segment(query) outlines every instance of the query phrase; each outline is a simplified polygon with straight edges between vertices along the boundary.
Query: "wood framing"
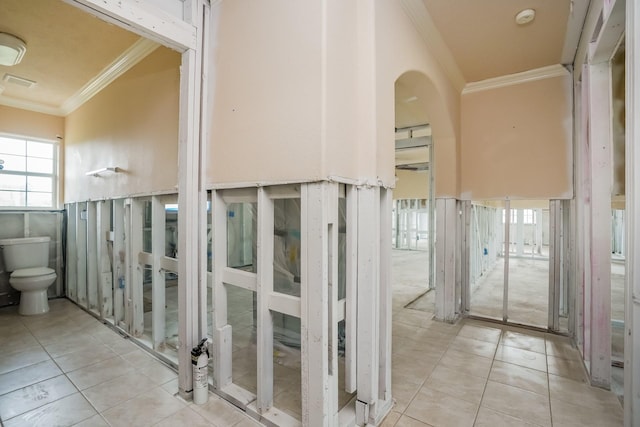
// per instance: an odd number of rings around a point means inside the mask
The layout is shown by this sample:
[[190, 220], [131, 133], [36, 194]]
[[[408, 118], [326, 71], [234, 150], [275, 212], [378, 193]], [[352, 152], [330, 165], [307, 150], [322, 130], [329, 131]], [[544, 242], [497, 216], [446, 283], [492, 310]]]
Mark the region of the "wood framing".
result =
[[503, 299], [503, 305], [502, 316], [503, 322], [508, 322], [508, 305], [509, 283], [509, 268], [510, 246], [510, 228], [511, 218], [510, 199], [505, 201], [504, 213], [505, 211], [504, 232], [504, 254]]
[[76, 243], [75, 241], [77, 259], [76, 266], [76, 271], [77, 285], [76, 292], [77, 297], [76, 302], [81, 306], [87, 308], [87, 271], [86, 267], [87, 251], [87, 241], [86, 216], [87, 214], [86, 209], [87, 203], [78, 203], [76, 206], [76, 217], [75, 221], [76, 229]]
[[136, 2], [116, 0], [64, 0], [68, 2], [127, 30], [151, 39], [174, 49], [181, 51], [188, 49], [195, 49], [197, 44], [197, 32], [195, 27], [172, 16], [158, 8], [151, 5], [136, 1]]
[[143, 201], [139, 199], [130, 199], [130, 226], [127, 234], [129, 247], [128, 262], [129, 260], [129, 277], [126, 284], [128, 297], [128, 305], [127, 310], [130, 314], [129, 332], [132, 336], [137, 337], [143, 336], [144, 328], [143, 293], [143, 281], [144, 265], [140, 264], [139, 256], [142, 251], [143, 245], [143, 222], [144, 208]]
[[77, 225], [77, 212], [78, 206], [74, 203], [66, 205], [67, 211], [67, 227], [66, 246], [67, 254], [66, 277], [66, 292], [68, 297], [77, 303], [77, 269], [76, 267], [78, 259], [77, 250], [76, 223]]
[[392, 395], [392, 379], [391, 375], [392, 357], [392, 310], [393, 306], [391, 252], [391, 228], [390, 228], [393, 197], [391, 189], [381, 188], [379, 208], [380, 248], [379, 262], [380, 292], [379, 329], [380, 333], [379, 344], [379, 401], [391, 401]]
[[108, 237], [110, 234], [111, 206], [111, 202], [107, 201], [98, 201], [96, 207], [96, 233], [97, 255], [98, 291], [99, 310], [100, 318], [105, 319], [113, 314], [113, 278], [111, 270], [111, 262], [108, 251]]
[[356, 186], [348, 185], [346, 189], [346, 272], [346, 290], [345, 335], [346, 339], [345, 346], [345, 391], [349, 393], [356, 391], [357, 385], [357, 287], [357, 269], [358, 257], [357, 253], [358, 243], [358, 192]]
[[335, 425], [337, 413], [337, 326], [335, 311], [337, 304], [337, 276], [337, 257], [331, 255], [337, 253], [337, 226], [338, 216], [337, 197], [337, 184], [314, 183], [302, 185], [301, 191], [301, 299], [302, 401], [303, 425], [326, 426]]
[[451, 322], [455, 321], [456, 315], [455, 287], [456, 283], [456, 231], [458, 218], [455, 199], [444, 199], [438, 198], [435, 203], [436, 217], [436, 284], [435, 307], [435, 318], [442, 321]]
[[378, 314], [380, 309], [379, 272], [378, 267], [380, 243], [379, 208], [380, 189], [376, 187], [360, 187], [356, 190], [358, 194], [358, 213], [357, 272], [358, 305], [357, 316], [358, 329], [357, 340], [358, 353], [357, 358], [357, 400], [368, 408], [358, 413], [356, 423], [365, 424], [369, 419], [361, 419], [358, 415], [369, 414], [371, 406], [377, 403], [379, 395], [378, 391], [379, 385], [379, 327]]
[[63, 245], [64, 239], [62, 231], [63, 231], [64, 217], [63, 213], [60, 212], [56, 214], [56, 254], [57, 254], [55, 263], [57, 276], [56, 281], [56, 296], [63, 296], [63, 288], [64, 282], [62, 273], [63, 271], [64, 262]]
[[87, 308], [95, 314], [99, 313], [98, 310], [98, 270], [97, 266], [98, 262], [96, 247], [97, 249], [97, 202], [87, 202], [87, 210], [86, 221], [87, 231], [85, 245], [87, 249], [86, 257], [87, 261]]
[[626, 69], [626, 132], [625, 140], [626, 170], [626, 263], [625, 292], [625, 359], [624, 380], [625, 394], [624, 399], [625, 427], [640, 426], [640, 258], [640, 224], [637, 219], [640, 212], [640, 121], [637, 117], [640, 113], [640, 69], [638, 65], [640, 58], [640, 6], [637, 2], [628, 0], [626, 4], [626, 35], [625, 39]]
[[[187, 24], [193, 28], [195, 40], [189, 40], [184, 45], [190, 49], [183, 52], [182, 57], [180, 85], [180, 108], [178, 159], [178, 202], [180, 213], [178, 220], [178, 251], [180, 255], [178, 276], [181, 284], [178, 289], [179, 337], [178, 363], [179, 367], [179, 392], [185, 398], [192, 389], [191, 349], [201, 337], [206, 336], [206, 318], [202, 319], [202, 313], [206, 312], [200, 304], [206, 305], [206, 287], [207, 273], [201, 258], [202, 254], [201, 232], [204, 228], [201, 222], [206, 221], [206, 197], [203, 193], [200, 165], [201, 148], [203, 144], [201, 127], [202, 91], [202, 57], [205, 46], [202, 32], [205, 20], [206, 7], [203, 0], [189, 0], [184, 3], [184, 18]], [[175, 36], [169, 43], [177, 41]]]
[[[258, 188], [257, 243], [257, 269], [258, 273], [257, 282], [257, 399], [257, 410], [261, 413], [266, 412], [273, 406], [273, 320], [269, 308], [269, 296], [273, 290], [274, 213], [273, 200], [268, 196], [266, 188]], [[304, 351], [301, 359], [305, 360]]]
[[224, 283], [224, 272], [227, 262], [227, 206], [220, 191], [212, 191], [212, 198], [212, 248], [215, 255], [213, 261], [214, 281], [213, 285], [214, 329], [214, 359], [213, 382], [215, 388], [222, 389], [230, 384], [232, 380], [232, 340], [231, 327], [227, 322], [227, 292]]
[[562, 245], [561, 224], [562, 218], [561, 201], [557, 200], [549, 200], [550, 219], [549, 242], [549, 291], [548, 295], [549, 299], [548, 310], [548, 329], [555, 331], [559, 330], [560, 301], [561, 291], [561, 257]]
[[165, 206], [157, 196], [152, 197], [151, 217], [152, 231], [151, 233], [152, 263], [152, 332], [151, 340], [153, 349], [157, 350], [164, 347], [165, 341], [166, 318], [165, 309], [166, 300], [165, 295], [165, 270], [162, 266], [162, 261], [165, 255], [166, 225], [166, 219]]
[[125, 304], [125, 284], [127, 276], [126, 262], [125, 227], [125, 206], [123, 198], [112, 201], [113, 229], [112, 258], [113, 279], [113, 320], [115, 325], [125, 330], [127, 325], [123, 325]]
[[461, 251], [462, 276], [461, 281], [461, 313], [464, 314], [468, 313], [470, 309], [471, 268], [471, 226], [472, 206], [471, 201], [461, 201], [463, 214], [462, 227], [462, 233], [463, 233], [461, 241], [462, 246]]
[[591, 337], [590, 360], [591, 384], [606, 388], [610, 387], [611, 377], [611, 260], [611, 173], [612, 169], [611, 158], [611, 90], [609, 62], [589, 65], [589, 89], [590, 93], [589, 106], [589, 155], [591, 178], [590, 198], [591, 202], [591, 224], [589, 236], [591, 243], [590, 261], [591, 265], [590, 308]]

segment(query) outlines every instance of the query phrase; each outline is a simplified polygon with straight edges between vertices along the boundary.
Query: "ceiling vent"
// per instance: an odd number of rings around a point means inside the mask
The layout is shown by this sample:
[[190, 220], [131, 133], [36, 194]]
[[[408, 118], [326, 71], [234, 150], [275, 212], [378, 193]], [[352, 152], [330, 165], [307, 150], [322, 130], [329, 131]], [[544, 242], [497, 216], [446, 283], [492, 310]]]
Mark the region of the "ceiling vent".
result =
[[31, 80], [13, 75], [6, 73], [3, 78], [5, 82], [17, 85], [28, 88], [30, 88], [36, 85], [36, 82]]

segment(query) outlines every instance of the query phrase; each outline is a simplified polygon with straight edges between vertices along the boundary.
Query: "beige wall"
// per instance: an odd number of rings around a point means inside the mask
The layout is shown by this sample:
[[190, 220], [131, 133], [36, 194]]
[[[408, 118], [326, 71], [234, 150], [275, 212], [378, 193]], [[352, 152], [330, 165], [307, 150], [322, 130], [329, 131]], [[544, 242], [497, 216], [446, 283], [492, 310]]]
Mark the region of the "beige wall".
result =
[[377, 90], [376, 108], [378, 161], [377, 168], [378, 177], [387, 185], [391, 185], [394, 180], [394, 130], [395, 126], [394, 101], [394, 82], [403, 75], [403, 85], [414, 88], [414, 93], [424, 107], [427, 119], [431, 125], [434, 144], [435, 189], [436, 197], [456, 197], [459, 193], [458, 165], [460, 116], [460, 91], [453, 86], [432, 49], [418, 33], [403, 9], [399, 1], [376, 2], [376, 68]]
[[336, 177], [395, 186], [394, 163], [394, 83], [405, 71], [416, 70], [416, 89], [426, 102], [425, 107], [434, 129], [436, 160], [443, 162], [437, 187], [440, 194], [454, 194], [457, 190], [457, 136], [459, 109], [459, 95], [397, 1], [365, 2], [348, 2], [337, 0], [309, 4], [278, 0], [262, 3], [237, 0], [215, 4], [212, 40], [215, 49], [211, 61], [210, 138], [207, 150], [207, 185], [213, 185], [317, 180]]
[[402, 170], [397, 170], [396, 173], [397, 180], [395, 189], [393, 191], [393, 197], [395, 200], [400, 199], [429, 199], [429, 176], [428, 172], [421, 172]]
[[208, 184], [293, 181], [321, 178], [321, 92], [321, 2], [294, 2], [279, 0], [260, 2], [236, 0], [227, 2], [218, 2], [213, 8], [214, 21], [212, 28], [213, 53], [211, 57], [212, 95], [209, 119], [211, 123], [206, 176]]
[[64, 137], [64, 117], [40, 113], [0, 105], [0, 132], [4, 133], [31, 137], [55, 141], [58, 136]]
[[0, 105], [0, 133], [24, 136], [54, 141], [59, 141], [59, 159], [58, 202], [63, 199], [64, 177], [64, 149], [63, 145], [64, 135], [64, 117], [34, 112]]
[[[165, 48], [160, 47], [150, 55], [66, 118], [65, 129], [65, 202], [123, 196], [160, 191], [174, 190], [178, 181], [178, 142], [179, 78], [180, 54]], [[86, 176], [86, 172], [106, 167], [118, 167], [123, 169], [122, 173], [115, 174], [107, 173], [100, 177]]]
[[462, 95], [462, 145], [461, 168], [462, 198], [470, 200], [501, 198], [524, 199], [570, 199], [573, 193], [572, 164], [572, 88], [571, 78], [568, 72], [565, 76], [556, 77], [470, 93]]

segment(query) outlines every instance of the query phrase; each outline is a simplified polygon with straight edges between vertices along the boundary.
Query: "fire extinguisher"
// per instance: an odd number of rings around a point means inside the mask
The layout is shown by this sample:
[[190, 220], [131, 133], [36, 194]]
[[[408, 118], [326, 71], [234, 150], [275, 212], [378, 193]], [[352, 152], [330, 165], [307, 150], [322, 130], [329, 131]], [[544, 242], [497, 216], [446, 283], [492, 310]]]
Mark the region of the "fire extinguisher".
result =
[[208, 399], [208, 365], [209, 353], [207, 345], [208, 338], [203, 338], [196, 347], [193, 348], [191, 352], [191, 357], [193, 372], [193, 402], [200, 405], [206, 403]]

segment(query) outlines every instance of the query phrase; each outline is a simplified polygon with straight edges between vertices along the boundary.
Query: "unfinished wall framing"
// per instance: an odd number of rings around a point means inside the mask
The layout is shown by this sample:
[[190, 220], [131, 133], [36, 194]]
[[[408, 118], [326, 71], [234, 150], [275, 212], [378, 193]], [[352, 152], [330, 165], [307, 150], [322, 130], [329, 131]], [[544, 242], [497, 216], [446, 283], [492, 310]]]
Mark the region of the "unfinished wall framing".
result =
[[[213, 190], [212, 198], [214, 273], [213, 288], [214, 320], [214, 349], [213, 386], [217, 393], [244, 409], [255, 418], [272, 425], [352, 425], [360, 416], [359, 424], [376, 420], [385, 415], [390, 401], [390, 280], [388, 268], [383, 268], [375, 259], [384, 255], [380, 239], [390, 244], [390, 190], [321, 182], [267, 187]], [[369, 232], [360, 234], [357, 229], [362, 225]], [[287, 392], [281, 388], [283, 381], [289, 384]], [[244, 312], [244, 323], [235, 316]], [[247, 375], [252, 373], [255, 379], [247, 382]], [[371, 292], [356, 292], [368, 288]]]
[[505, 322], [526, 325], [559, 332], [568, 332], [570, 287], [568, 272], [569, 217], [568, 202], [563, 200], [538, 201], [508, 200], [500, 201], [471, 202], [468, 211], [469, 217], [466, 224], [468, 259], [468, 280], [462, 289], [464, 311], [474, 316], [487, 317]]
[[147, 197], [93, 201], [67, 204], [67, 296], [82, 307], [136, 339], [172, 364], [177, 365], [177, 333], [178, 315], [177, 311], [178, 263], [176, 250], [177, 242], [177, 195], [156, 195]]

